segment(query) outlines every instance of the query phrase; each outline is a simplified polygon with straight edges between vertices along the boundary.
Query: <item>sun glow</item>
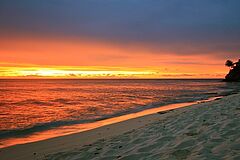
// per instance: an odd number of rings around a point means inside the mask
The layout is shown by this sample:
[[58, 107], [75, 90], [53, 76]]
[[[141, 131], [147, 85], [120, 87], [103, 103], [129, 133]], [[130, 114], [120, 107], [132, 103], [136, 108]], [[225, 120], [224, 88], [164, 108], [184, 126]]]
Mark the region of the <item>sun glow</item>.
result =
[[0, 77], [4, 78], [5, 77], [10, 77], [28, 78], [26, 77], [33, 78], [142, 78], [157, 75], [156, 71], [145, 70], [143, 71], [138, 69], [130, 68], [132, 69], [120, 68], [111, 68], [91, 67], [61, 67], [51, 68], [47, 67], [43, 68], [39, 67], [0, 67], [1, 72], [0, 73]]
[[[112, 67], [90, 66], [74, 67], [68, 66], [69, 67], [64, 66], [46, 67], [36, 66], [14, 67], [5, 67], [1, 66], [0, 69], [0, 78], [111, 78], [166, 78], [192, 78], [209, 77], [209, 75], [207, 74], [192, 73], [190, 72], [186, 73], [172, 72], [167, 71], [163, 69], [155, 68], [134, 68], [116, 67]], [[218, 78], [224, 75], [220, 73], [211, 77], [214, 78]]]
[[135, 77], [147, 75], [153, 74], [153, 72], [143, 71], [73, 71], [55, 70], [45, 70], [39, 69], [41, 70], [33, 71], [20, 71], [20, 74], [24, 76], [28, 76], [45, 77], [64, 77], [81, 78], [85, 78], [90, 77], [94, 78], [105, 77]]

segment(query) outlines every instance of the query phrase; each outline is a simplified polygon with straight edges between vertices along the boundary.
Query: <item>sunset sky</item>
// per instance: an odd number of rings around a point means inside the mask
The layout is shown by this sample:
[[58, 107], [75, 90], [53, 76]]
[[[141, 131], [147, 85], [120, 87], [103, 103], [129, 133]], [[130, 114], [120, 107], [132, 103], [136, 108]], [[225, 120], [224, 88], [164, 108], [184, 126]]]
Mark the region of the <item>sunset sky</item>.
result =
[[240, 0], [234, 0], [140, 0], [29, 0], [0, 0], [0, 78], [122, 78], [223, 78], [228, 71], [224, 64], [227, 59], [238, 60], [240, 56]]

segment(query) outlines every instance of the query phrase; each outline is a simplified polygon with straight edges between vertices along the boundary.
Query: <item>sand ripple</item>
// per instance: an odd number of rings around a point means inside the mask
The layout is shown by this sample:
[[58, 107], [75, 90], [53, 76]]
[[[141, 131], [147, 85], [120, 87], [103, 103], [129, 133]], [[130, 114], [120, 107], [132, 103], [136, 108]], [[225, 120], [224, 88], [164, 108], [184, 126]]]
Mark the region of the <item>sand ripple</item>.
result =
[[140, 160], [169, 159], [173, 160], [190, 159], [200, 159], [202, 160], [207, 159], [216, 160], [225, 159], [240, 160], [240, 101], [239, 94], [231, 97], [205, 104], [202, 104], [184, 109], [184, 112], [178, 113], [175, 109], [176, 114], [164, 120], [157, 121], [144, 127], [134, 130], [110, 139], [102, 139], [92, 144], [83, 146], [70, 151], [62, 152], [47, 156], [46, 159], [55, 160], [76, 160], [80, 159], [107, 160], [117, 159], [126, 160]]

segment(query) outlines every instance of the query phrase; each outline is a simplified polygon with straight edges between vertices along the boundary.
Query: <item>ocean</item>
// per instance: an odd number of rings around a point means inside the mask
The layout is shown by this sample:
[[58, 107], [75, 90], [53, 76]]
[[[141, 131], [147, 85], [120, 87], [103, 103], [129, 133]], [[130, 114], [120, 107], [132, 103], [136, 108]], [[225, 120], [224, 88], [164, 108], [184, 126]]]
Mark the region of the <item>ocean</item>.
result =
[[196, 80], [186, 79], [182, 80], [166, 79], [143, 80], [138, 79], [126, 80], [121, 79], [107, 80], [102, 79], [94, 80], [70, 80], [62, 79], [56, 80], [44, 79], [24, 80], [2, 79], [0, 82], [0, 141], [2, 139], [25, 136], [34, 132], [52, 129], [58, 127], [84, 123], [88, 123], [127, 114], [170, 104], [199, 101], [214, 97], [223, 96], [239, 92], [240, 88], [239, 84], [235, 83], [225, 83], [218, 79], [194, 79]]

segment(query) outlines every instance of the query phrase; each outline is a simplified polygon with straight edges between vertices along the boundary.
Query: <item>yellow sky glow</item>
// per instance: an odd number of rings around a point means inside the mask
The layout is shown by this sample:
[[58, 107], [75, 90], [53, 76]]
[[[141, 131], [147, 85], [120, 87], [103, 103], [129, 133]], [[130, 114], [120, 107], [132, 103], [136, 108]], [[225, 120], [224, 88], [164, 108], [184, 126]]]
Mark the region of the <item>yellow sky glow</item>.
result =
[[[43, 68], [34, 66], [32, 67], [27, 66], [29, 67], [0, 67], [0, 78], [56, 78], [203, 78], [201, 77], [209, 78], [209, 74], [203, 74], [191, 72], [185, 73], [174, 72], [170, 72], [167, 70], [162, 70], [155, 68], [125, 68], [115, 67], [111, 68], [101, 67], [57, 67], [45, 67]], [[222, 73], [218, 73], [214, 75], [211, 75], [211, 78], [218, 78], [225, 75]]]

